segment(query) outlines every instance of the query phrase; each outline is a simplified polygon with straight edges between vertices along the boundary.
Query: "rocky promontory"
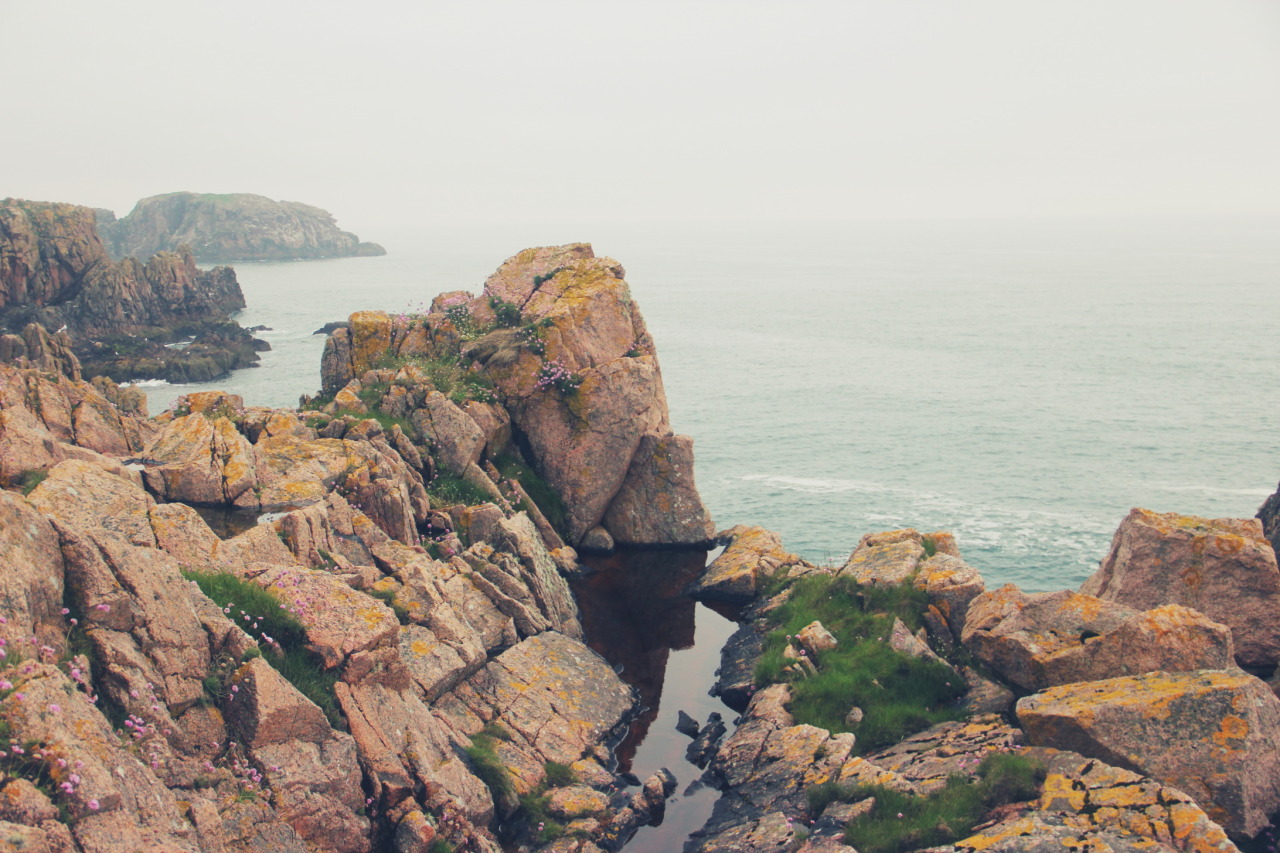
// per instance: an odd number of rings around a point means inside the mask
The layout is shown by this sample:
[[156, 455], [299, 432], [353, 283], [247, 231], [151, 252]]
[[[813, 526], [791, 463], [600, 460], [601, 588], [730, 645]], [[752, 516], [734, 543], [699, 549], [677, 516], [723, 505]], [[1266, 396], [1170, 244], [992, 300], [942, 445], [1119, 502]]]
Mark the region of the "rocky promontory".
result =
[[250, 193], [223, 194], [176, 192], [141, 199], [127, 216], [117, 219], [111, 211], [97, 210], [97, 223], [111, 255], [116, 258], [147, 257], [163, 251], [176, 251], [179, 246], [190, 246], [196, 260], [202, 263], [223, 263], [241, 261], [275, 261], [384, 255], [386, 250], [374, 243], [362, 242], [352, 233], [339, 230], [333, 215], [320, 208], [296, 202], [278, 201]]
[[108, 375], [119, 381], [135, 378], [165, 378], [174, 381], [205, 381], [257, 362], [257, 351], [266, 347], [229, 318], [246, 304], [233, 270], [229, 266], [200, 271], [188, 246], [160, 252], [143, 261], [131, 257], [119, 262], [110, 259], [95, 225], [95, 213], [89, 208], [68, 204], [7, 199], [0, 204], [0, 329], [19, 335], [31, 322], [64, 334], [80, 361], [85, 375]]

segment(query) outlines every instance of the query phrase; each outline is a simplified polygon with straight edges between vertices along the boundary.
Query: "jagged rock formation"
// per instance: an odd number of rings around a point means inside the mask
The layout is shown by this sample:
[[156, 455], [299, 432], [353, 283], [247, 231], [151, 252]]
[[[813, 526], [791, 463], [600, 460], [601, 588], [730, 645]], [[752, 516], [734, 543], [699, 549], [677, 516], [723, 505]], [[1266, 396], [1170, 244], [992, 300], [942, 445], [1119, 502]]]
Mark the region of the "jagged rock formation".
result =
[[[188, 248], [157, 254], [145, 262], [132, 258], [116, 263], [109, 258], [94, 225], [93, 211], [76, 205], [6, 199], [0, 206], [0, 328], [17, 332], [33, 322], [66, 333], [86, 375], [109, 375], [118, 380], [152, 377], [184, 381], [206, 380], [257, 362], [257, 350], [265, 347], [228, 318], [245, 305], [234, 271], [226, 266], [200, 272]], [[190, 339], [181, 350], [164, 345]]]
[[[33, 849], [240, 851], [427, 851], [438, 840], [460, 850], [498, 852], [497, 829], [535, 840], [540, 829], [520, 823], [520, 796], [542, 797], [577, 831], [614, 847], [657, 814], [671, 791], [660, 779], [627, 796], [602, 746], [634, 711], [634, 693], [583, 641], [578, 609], [560, 569], [574, 559], [548, 528], [555, 554], [527, 508], [451, 502], [423, 491], [423, 473], [438, 463], [396, 427], [386, 432], [375, 421], [321, 416], [310, 426], [294, 412], [245, 408], [237, 397], [217, 392], [194, 395], [152, 422], [130, 392], [53, 373], [57, 360], [41, 367], [0, 366], [0, 481], [30, 492], [0, 491], [1, 600], [0, 720], [14, 740], [0, 746], [0, 831]], [[179, 573], [188, 569], [231, 576], [266, 593], [297, 617], [314, 667], [335, 679], [328, 713], [263, 655], [274, 643], [245, 612], [215, 604]], [[205, 504], [290, 510], [232, 537], [220, 540], [192, 507]], [[548, 785], [551, 763], [572, 767], [577, 784]], [[493, 764], [485, 765], [468, 750], [492, 740]]]
[[[323, 361], [323, 391], [337, 408], [357, 411], [371, 388], [380, 389], [372, 405], [385, 413], [423, 412], [422, 430], [465, 452], [447, 462], [452, 470], [488, 490], [480, 466], [508, 448], [523, 456], [563, 499], [566, 509], [560, 532], [574, 546], [607, 551], [615, 545], [705, 545], [715, 530], [694, 486], [691, 439], [672, 435], [654, 346], [616, 260], [597, 258], [586, 243], [526, 250], [508, 260], [489, 278], [480, 297], [458, 292], [437, 297], [427, 317], [394, 319], [380, 312], [359, 312], [328, 338]], [[460, 369], [442, 383], [443, 365], [458, 365]]]
[[386, 250], [377, 244], [359, 241], [355, 234], [339, 230], [333, 216], [320, 208], [295, 202], [279, 201], [248, 193], [222, 194], [176, 192], [141, 199], [127, 216], [117, 219], [108, 211], [96, 211], [98, 224], [113, 258], [144, 257], [190, 245], [196, 259], [204, 264], [254, 260], [292, 260], [384, 255]]

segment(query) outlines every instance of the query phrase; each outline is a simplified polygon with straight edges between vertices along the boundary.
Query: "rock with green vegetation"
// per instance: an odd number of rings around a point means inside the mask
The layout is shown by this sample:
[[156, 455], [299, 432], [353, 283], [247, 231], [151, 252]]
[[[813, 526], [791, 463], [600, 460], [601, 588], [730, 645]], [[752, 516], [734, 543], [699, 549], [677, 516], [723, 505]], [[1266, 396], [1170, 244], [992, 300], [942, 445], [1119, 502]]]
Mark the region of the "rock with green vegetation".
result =
[[[554, 513], [534, 496], [563, 539], [577, 548], [593, 530], [600, 543], [705, 546], [714, 530], [694, 485], [691, 442], [671, 433], [660, 375], [651, 340], [617, 262], [595, 257], [588, 245], [575, 245], [527, 250], [507, 260], [489, 280], [479, 297], [461, 291], [438, 295], [426, 317], [357, 312], [346, 329], [335, 329], [327, 342], [322, 367], [322, 392], [332, 400], [355, 379], [364, 383], [371, 371], [393, 369], [391, 385], [370, 408], [412, 414], [421, 433], [464, 431], [467, 442], [439, 441], [444, 453], [460, 452], [464, 458], [447, 460], [454, 474], [485, 488], [482, 463], [498, 464], [513, 435], [519, 437], [519, 452], [562, 505], [564, 514]], [[468, 415], [467, 423], [433, 405], [428, 416], [424, 390], [442, 395]]]
[[1237, 662], [1242, 666], [1268, 670], [1280, 662], [1280, 621], [1273, 616], [1280, 607], [1280, 574], [1275, 553], [1258, 519], [1213, 519], [1134, 508], [1117, 529], [1110, 550], [1097, 572], [1081, 585], [1081, 592], [1143, 610], [1174, 603], [1194, 609], [1232, 629]]
[[1178, 673], [1159, 672], [1055, 687], [1018, 701], [1017, 717], [1031, 744], [1071, 750], [1140, 773], [1189, 794], [1210, 817], [1231, 832], [1252, 838], [1269, 825], [1269, 818], [1280, 806], [1280, 702], [1265, 683], [1241, 671], [1203, 671]]
[[[189, 247], [174, 245], [170, 251], [112, 262], [96, 229], [92, 210], [74, 205], [8, 199], [0, 203], [0, 330], [20, 331], [33, 321], [49, 329], [65, 330], [86, 376], [109, 375], [118, 380], [155, 377], [179, 381], [204, 381], [258, 361], [257, 349], [267, 348], [229, 318], [246, 304], [233, 270], [223, 267], [201, 271]], [[164, 346], [184, 342], [183, 348]]]
[[65, 819], [80, 849], [95, 850], [131, 849], [198, 850], [191, 825], [183, 819], [174, 793], [154, 775], [141, 754], [135, 754], [115, 733], [104, 716], [60, 669], [48, 662], [4, 671], [7, 686], [0, 692], [0, 713], [9, 741], [4, 762], [9, 767], [13, 744], [28, 745], [23, 758], [42, 769], [37, 776], [65, 810]]
[[141, 199], [124, 218], [99, 217], [98, 226], [114, 257], [146, 257], [184, 244], [192, 246], [197, 260], [203, 263], [221, 263], [239, 261], [275, 261], [385, 255], [385, 249], [374, 243], [360, 242], [354, 234], [339, 230], [332, 215], [319, 208], [297, 202], [277, 201], [258, 195], [243, 193], [224, 194], [177, 192]]

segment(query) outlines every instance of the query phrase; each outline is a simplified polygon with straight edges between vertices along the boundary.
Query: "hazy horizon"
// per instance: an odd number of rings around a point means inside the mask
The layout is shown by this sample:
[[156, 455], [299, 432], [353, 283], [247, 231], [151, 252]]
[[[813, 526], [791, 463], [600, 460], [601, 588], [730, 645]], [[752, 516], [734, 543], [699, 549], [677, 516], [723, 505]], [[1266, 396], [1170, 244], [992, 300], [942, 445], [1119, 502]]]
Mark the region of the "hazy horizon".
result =
[[1280, 214], [1280, 5], [1268, 0], [1141, 0], [1043, 5], [1019, 0], [873, 0], [805, 3], [739, 2], [612, 4], [573, 2], [340, 6], [302, 2], [165, 4], [130, 0], [117, 4], [9, 2], [0, 7], [0, 24], [11, 36], [0, 65], [13, 82], [3, 148], [9, 168], [0, 196], [79, 203], [127, 214], [137, 199], [166, 192], [249, 192], [323, 207], [347, 230], [377, 241], [379, 229], [415, 224], [556, 223], [570, 230], [597, 223], [1047, 218]]

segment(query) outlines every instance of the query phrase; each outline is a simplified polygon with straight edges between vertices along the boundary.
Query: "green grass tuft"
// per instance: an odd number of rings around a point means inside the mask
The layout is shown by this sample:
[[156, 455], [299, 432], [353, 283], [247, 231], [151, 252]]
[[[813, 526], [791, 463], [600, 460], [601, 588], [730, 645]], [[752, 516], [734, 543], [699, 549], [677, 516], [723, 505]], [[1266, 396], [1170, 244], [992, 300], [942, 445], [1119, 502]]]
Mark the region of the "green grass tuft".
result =
[[838, 799], [854, 801], [874, 796], [876, 802], [870, 813], [849, 823], [845, 832], [845, 842], [863, 853], [898, 853], [948, 844], [967, 836], [990, 810], [1003, 804], [1028, 800], [1037, 796], [1045, 775], [1043, 767], [1033, 760], [1010, 753], [991, 753], [979, 764], [977, 782], [959, 774], [951, 776], [943, 789], [927, 796], [914, 796], [879, 786], [865, 786], [844, 791]]
[[[776, 628], [766, 636], [764, 652], [755, 671], [756, 686], [792, 681], [791, 712], [798, 723], [815, 725], [833, 732], [854, 731], [858, 750], [863, 752], [893, 743], [937, 723], [963, 716], [954, 705], [965, 689], [946, 666], [897, 653], [884, 642], [896, 616], [913, 630], [920, 626], [920, 615], [927, 607], [927, 595], [908, 584], [897, 586], [860, 586], [850, 579], [815, 576], [798, 580], [790, 586], [790, 597], [769, 617]], [[816, 676], [796, 678], [786, 671], [786, 635], [794, 635], [816, 619], [839, 640], [837, 648], [822, 655]], [[844, 719], [853, 704], [864, 710], [863, 720], [856, 726], [850, 727]]]
[[516, 480], [555, 529], [563, 535], [566, 531], [567, 509], [559, 493], [535, 471], [511, 452], [500, 454], [493, 462], [503, 478]]
[[465, 750], [473, 765], [477, 776], [488, 786], [496, 802], [509, 801], [515, 797], [514, 785], [506, 768], [496, 753], [497, 741], [509, 739], [509, 734], [497, 727], [503, 733], [501, 737], [487, 727], [472, 738], [471, 743]]
[[488, 493], [466, 480], [437, 468], [435, 476], [426, 486], [426, 490], [431, 500], [432, 506], [436, 508], [444, 508], [457, 505], [475, 506], [492, 500]]
[[[267, 634], [279, 644], [279, 650], [264, 644], [258, 649], [267, 662], [322, 710], [334, 729], [345, 730], [345, 724], [334, 694], [334, 687], [338, 679], [337, 673], [324, 670], [321, 657], [308, 649], [305, 627], [294, 615], [281, 608], [281, 602], [261, 586], [228, 573], [183, 570], [183, 576], [197, 584], [205, 594], [220, 607], [229, 610], [228, 617], [244, 628], [255, 622], [260, 626], [260, 634]], [[243, 620], [241, 613], [250, 615], [250, 620]]]
[[23, 496], [27, 496], [41, 483], [48, 477], [48, 470], [30, 469], [25, 471], [21, 474], [17, 484]]
[[576, 775], [569, 765], [553, 761], [547, 761], [544, 765], [547, 787], [564, 787], [572, 785], [578, 781]]

